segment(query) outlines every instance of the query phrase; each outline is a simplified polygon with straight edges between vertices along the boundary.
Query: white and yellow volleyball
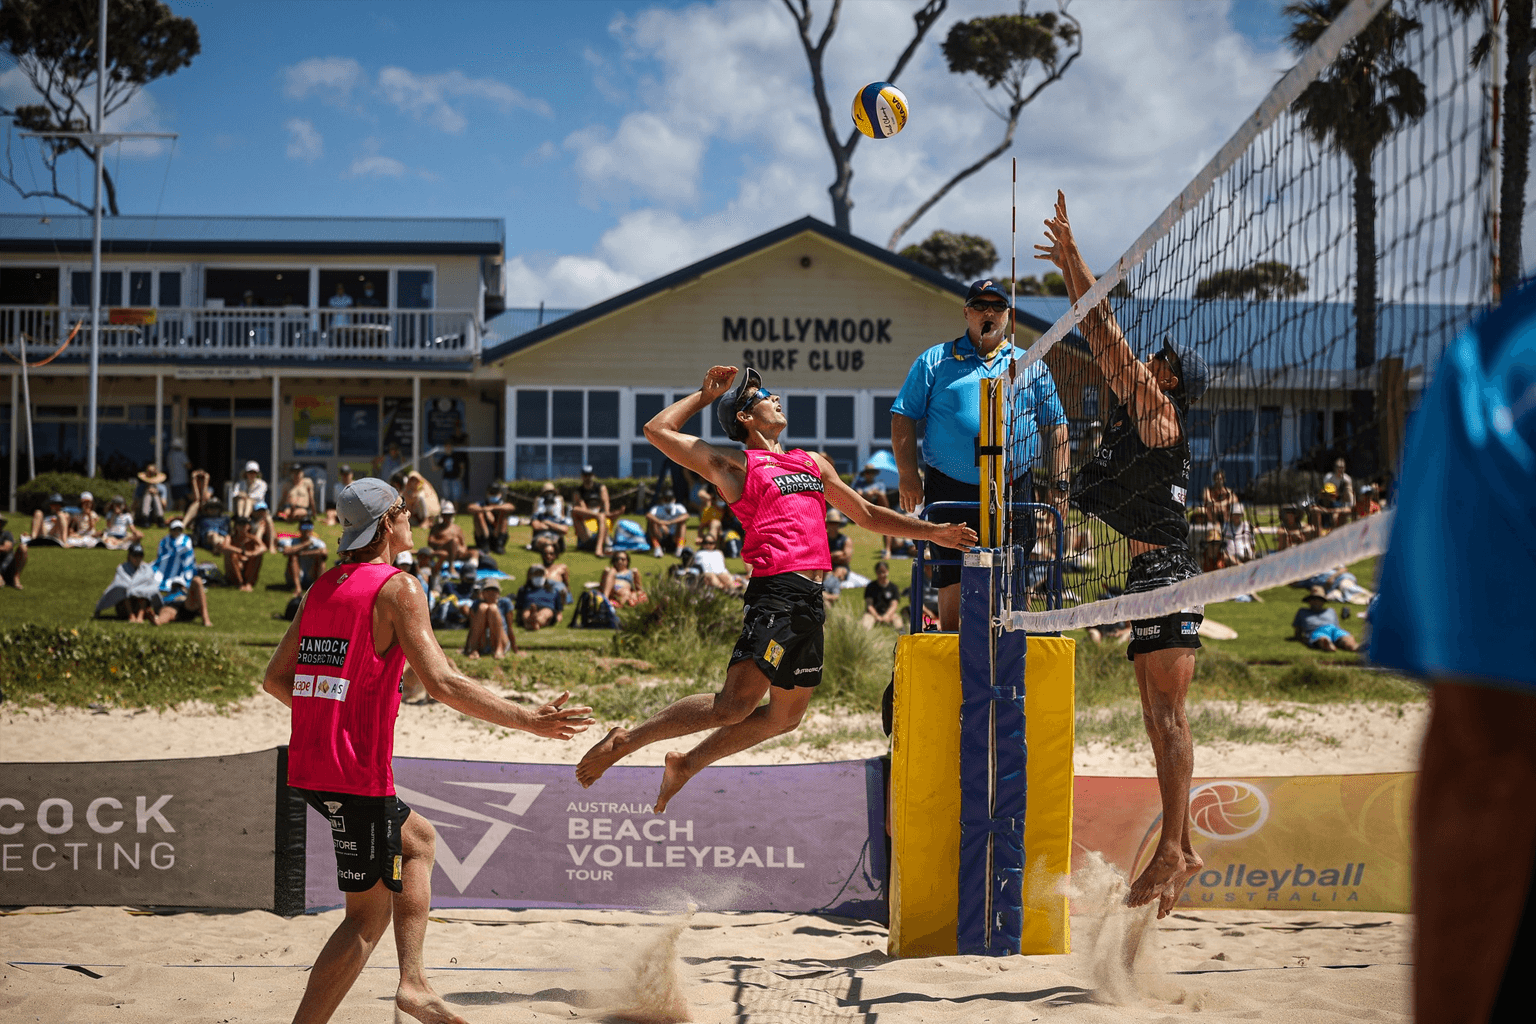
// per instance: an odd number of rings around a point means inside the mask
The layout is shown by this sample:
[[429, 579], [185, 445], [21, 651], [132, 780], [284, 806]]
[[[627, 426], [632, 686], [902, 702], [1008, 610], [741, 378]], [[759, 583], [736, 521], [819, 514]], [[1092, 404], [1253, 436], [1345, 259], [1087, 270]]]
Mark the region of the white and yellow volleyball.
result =
[[852, 113], [855, 125], [860, 132], [869, 137], [879, 139], [893, 136], [902, 130], [907, 122], [909, 109], [907, 99], [899, 89], [887, 82], [876, 82], [865, 86], [857, 93], [853, 103]]

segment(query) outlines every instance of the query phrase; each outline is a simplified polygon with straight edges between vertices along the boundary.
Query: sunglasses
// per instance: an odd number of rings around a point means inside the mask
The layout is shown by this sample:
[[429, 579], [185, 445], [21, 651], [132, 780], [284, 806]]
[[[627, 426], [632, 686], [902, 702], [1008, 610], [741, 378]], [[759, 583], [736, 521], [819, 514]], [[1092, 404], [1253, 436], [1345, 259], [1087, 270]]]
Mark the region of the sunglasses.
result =
[[735, 407], [737, 414], [750, 411], [757, 402], [772, 397], [772, 392], [764, 386], [759, 386], [758, 388], [739, 397]]
[[1182, 369], [1181, 364], [1177, 355], [1173, 350], [1165, 347], [1157, 353], [1154, 357], [1162, 360], [1168, 367], [1173, 374], [1182, 380]]
[[1007, 311], [1009, 307], [1006, 301], [999, 300], [993, 301], [987, 301], [978, 300], [967, 303], [967, 308], [974, 310], [981, 311], [998, 313]]

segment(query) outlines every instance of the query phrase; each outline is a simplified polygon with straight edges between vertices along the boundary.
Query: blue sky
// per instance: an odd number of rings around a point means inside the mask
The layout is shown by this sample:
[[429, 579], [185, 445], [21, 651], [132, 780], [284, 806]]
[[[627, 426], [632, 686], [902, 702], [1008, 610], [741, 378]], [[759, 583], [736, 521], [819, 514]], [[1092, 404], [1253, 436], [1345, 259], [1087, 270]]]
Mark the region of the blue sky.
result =
[[[423, 215], [496, 216], [507, 223], [509, 300], [514, 304], [586, 304], [808, 213], [830, 221], [831, 164], [815, 118], [805, 63], [788, 16], [777, 0], [692, 4], [598, 0], [558, 3], [170, 2], [173, 10], [198, 22], [203, 51], [190, 67], [149, 87], [113, 127], [180, 132], [174, 147], [139, 143], [112, 157], [125, 212], [174, 214]], [[1116, 256], [1252, 108], [1285, 67], [1279, 0], [1075, 0], [1086, 42], [1084, 58], [1024, 114], [1018, 145], [1021, 207], [1033, 211], [1059, 186], [1075, 199], [1089, 258], [1105, 263]], [[909, 128], [895, 139], [863, 143], [856, 157], [854, 231], [881, 244], [904, 216], [972, 154], [989, 148], [1002, 126], [978, 107], [972, 85], [946, 71], [937, 45], [954, 20], [1005, 11], [1012, 3], [957, 0], [900, 81], [914, 108]], [[883, 77], [907, 37], [914, 0], [850, 0], [828, 60], [835, 116], [860, 84]], [[1004, 158], [951, 195], [915, 227], [907, 243], [939, 227], [987, 234], [1007, 253], [1008, 161]], [[0, 95], [15, 103], [23, 86], [15, 69], [0, 75]], [[39, 211], [7, 189], [0, 193], [0, 211]], [[82, 162], [77, 178], [87, 195], [90, 171]], [[1021, 211], [1021, 228], [1039, 220]]]

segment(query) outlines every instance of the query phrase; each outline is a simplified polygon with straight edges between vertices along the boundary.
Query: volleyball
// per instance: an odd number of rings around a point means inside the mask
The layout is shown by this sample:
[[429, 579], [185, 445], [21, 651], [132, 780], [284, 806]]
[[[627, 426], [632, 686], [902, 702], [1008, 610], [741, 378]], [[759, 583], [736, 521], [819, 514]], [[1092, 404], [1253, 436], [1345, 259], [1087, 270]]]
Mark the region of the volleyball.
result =
[[860, 132], [871, 138], [888, 138], [903, 130], [908, 118], [908, 103], [903, 93], [894, 86], [885, 82], [876, 82], [865, 86], [856, 94], [852, 109], [854, 123]]

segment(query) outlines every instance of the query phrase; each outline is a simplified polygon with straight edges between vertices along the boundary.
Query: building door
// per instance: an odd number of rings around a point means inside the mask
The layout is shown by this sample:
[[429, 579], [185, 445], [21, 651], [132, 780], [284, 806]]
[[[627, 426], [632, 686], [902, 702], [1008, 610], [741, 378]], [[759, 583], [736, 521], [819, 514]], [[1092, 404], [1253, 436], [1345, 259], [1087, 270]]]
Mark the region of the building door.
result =
[[204, 423], [190, 422], [187, 426], [187, 453], [191, 469], [204, 469], [209, 473], [211, 490], [214, 494], [222, 495], [225, 484], [233, 478], [234, 438], [232, 425], [228, 423]]

